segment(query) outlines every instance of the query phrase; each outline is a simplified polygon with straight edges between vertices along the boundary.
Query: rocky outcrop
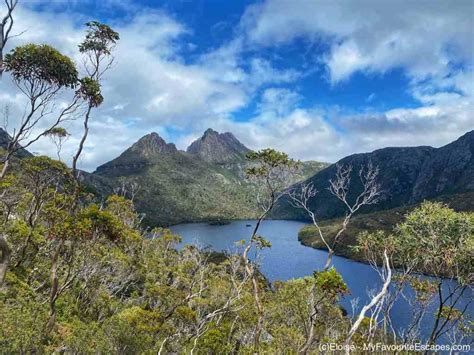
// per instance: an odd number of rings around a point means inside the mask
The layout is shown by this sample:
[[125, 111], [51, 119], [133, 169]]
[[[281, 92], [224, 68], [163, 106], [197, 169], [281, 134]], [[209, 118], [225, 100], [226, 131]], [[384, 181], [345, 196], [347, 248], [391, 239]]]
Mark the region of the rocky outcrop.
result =
[[172, 143], [168, 143], [155, 132], [153, 132], [143, 137], [134, 144], [129, 148], [129, 153], [134, 153], [138, 154], [143, 157], [150, 158], [154, 157], [158, 154], [171, 154], [177, 152], [176, 146]]
[[410, 202], [415, 203], [424, 199], [442, 194], [463, 192], [474, 190], [474, 130], [467, 133], [455, 141], [434, 151], [423, 163], [417, 180], [414, 186]]
[[221, 164], [238, 161], [241, 161], [245, 159], [245, 154], [251, 150], [246, 147], [230, 132], [223, 133], [219, 133], [211, 129], [205, 131], [203, 136], [192, 143], [187, 149], [187, 153], [198, 156], [205, 161], [212, 163]]

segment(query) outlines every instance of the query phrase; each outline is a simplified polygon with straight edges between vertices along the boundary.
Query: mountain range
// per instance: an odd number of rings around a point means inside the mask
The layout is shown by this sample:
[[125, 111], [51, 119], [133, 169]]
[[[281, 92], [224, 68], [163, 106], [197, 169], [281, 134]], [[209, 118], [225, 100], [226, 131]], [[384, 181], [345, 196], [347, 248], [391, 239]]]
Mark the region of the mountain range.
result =
[[[252, 187], [245, 179], [246, 160], [245, 156], [250, 150], [231, 133], [221, 133], [208, 129], [184, 151], [178, 150], [173, 143], [168, 143], [156, 133], [150, 133], [140, 139], [116, 158], [100, 166], [92, 173], [82, 173], [83, 180], [98, 196], [106, 196], [121, 188], [129, 189], [129, 195], [133, 194], [137, 210], [144, 214], [145, 224], [152, 226], [164, 226], [183, 222], [208, 221], [254, 218], [257, 211]], [[383, 196], [379, 203], [365, 207], [360, 213], [367, 213], [414, 205], [426, 199], [433, 199], [456, 194], [456, 199], [447, 199], [455, 204], [474, 191], [474, 131], [470, 131], [455, 141], [440, 148], [426, 146], [382, 148], [369, 153], [350, 155], [331, 165], [312, 161], [303, 163], [301, 172], [291, 189], [303, 183], [312, 183], [319, 192], [309, 205], [321, 220], [342, 217], [345, 212], [344, 205], [328, 192], [329, 180], [335, 176], [337, 165], [352, 166], [351, 187], [349, 191], [349, 200], [354, 199], [362, 187], [358, 175], [359, 169], [370, 162], [379, 169], [378, 182], [383, 192]], [[307, 216], [283, 199], [276, 207], [271, 217], [276, 218], [307, 220]], [[5, 147], [10, 137], [0, 129], [0, 147]], [[463, 201], [463, 209], [474, 209], [474, 203]], [[22, 157], [32, 155], [25, 150], [17, 156]]]
[[[362, 188], [358, 174], [359, 170], [370, 162], [379, 170], [377, 181], [383, 193], [379, 203], [362, 208], [361, 213], [371, 212], [416, 204], [426, 199], [433, 199], [440, 196], [474, 191], [474, 131], [470, 131], [451, 143], [439, 148], [424, 146], [412, 147], [384, 148], [368, 153], [350, 155], [314, 175], [300, 184], [311, 184], [320, 192], [309, 203], [310, 207], [320, 219], [328, 219], [342, 216], [345, 212], [345, 206], [328, 191], [329, 180], [336, 175], [337, 165], [346, 166], [352, 166], [351, 183], [348, 196], [352, 202]], [[300, 219], [308, 219], [302, 210], [295, 209], [288, 201], [283, 200], [274, 211], [274, 215], [279, 218]], [[298, 189], [298, 184], [292, 187]]]
[[[252, 185], [245, 180], [245, 170], [247, 166], [246, 155], [250, 150], [231, 133], [221, 133], [208, 129], [184, 151], [178, 150], [174, 144], [165, 142], [157, 133], [151, 133], [143, 137], [116, 158], [98, 167], [92, 175], [86, 175], [85, 180], [104, 193], [104, 181], [109, 181], [110, 186], [130, 186], [134, 184], [139, 187], [134, 199], [137, 210], [145, 214], [144, 220], [149, 225], [169, 225], [183, 222], [204, 221], [218, 221], [234, 219], [255, 218], [257, 213]], [[299, 180], [306, 178], [329, 165], [312, 161], [303, 163], [303, 168]]]

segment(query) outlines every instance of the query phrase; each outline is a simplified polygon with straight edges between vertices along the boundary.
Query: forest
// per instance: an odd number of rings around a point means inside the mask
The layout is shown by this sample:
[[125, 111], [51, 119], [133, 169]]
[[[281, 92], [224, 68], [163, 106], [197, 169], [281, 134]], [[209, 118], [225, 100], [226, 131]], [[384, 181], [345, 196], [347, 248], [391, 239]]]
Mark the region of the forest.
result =
[[[102, 199], [84, 183], [84, 173], [78, 166], [96, 109], [106, 100], [101, 90], [103, 80], [114, 67], [114, 49], [121, 35], [106, 24], [94, 20], [85, 24], [83, 41], [77, 49], [81, 62], [75, 61], [48, 44], [30, 43], [3, 53], [12, 26], [16, 0], [6, 0], [10, 12], [2, 21], [0, 72], [3, 80], [12, 80], [26, 104], [20, 126], [9, 127], [9, 141], [0, 154], [0, 353], [51, 353], [82, 354], [86, 353], [149, 354], [185, 353], [194, 354], [309, 354], [323, 352], [328, 344], [337, 344], [340, 352], [362, 352], [366, 344], [383, 344], [387, 346], [414, 346], [426, 351], [435, 350], [439, 343], [455, 346], [472, 342], [472, 321], [469, 317], [470, 303], [460, 302], [473, 286], [474, 212], [455, 212], [443, 203], [425, 202], [409, 213], [390, 231], [361, 232], [355, 247], [378, 272], [382, 287], [369, 291], [369, 302], [351, 311], [342, 307], [339, 302], [351, 292], [333, 262], [334, 249], [360, 208], [377, 203], [383, 194], [378, 183], [379, 167], [368, 164], [357, 171], [352, 166], [339, 166], [330, 181], [330, 193], [346, 207], [346, 215], [340, 221], [335, 237], [328, 239], [309, 203], [318, 191], [311, 185], [298, 185], [297, 189], [286, 189], [301, 165], [286, 154], [269, 148], [247, 153], [246, 179], [253, 187], [257, 220], [247, 239], [239, 242], [237, 254], [220, 253], [190, 245], [179, 248], [180, 236], [165, 228], [150, 228], [143, 221], [143, 215], [135, 210], [132, 191], [126, 187]], [[282, 198], [306, 213], [328, 253], [325, 267], [306, 277], [270, 283], [259, 270], [258, 260], [250, 256], [272, 246], [258, 230]], [[60, 160], [44, 156], [25, 155], [26, 150], [38, 140], [47, 139], [60, 151], [62, 142], [69, 134], [62, 124], [69, 120], [81, 120], [84, 129], [70, 167]], [[390, 316], [394, 302], [409, 289], [413, 292], [411, 322], [401, 331], [393, 327]], [[427, 317], [433, 320], [429, 336], [423, 337], [418, 330]], [[361, 189], [350, 193], [353, 173], [361, 180]], [[9, 108], [2, 108], [8, 123]]]

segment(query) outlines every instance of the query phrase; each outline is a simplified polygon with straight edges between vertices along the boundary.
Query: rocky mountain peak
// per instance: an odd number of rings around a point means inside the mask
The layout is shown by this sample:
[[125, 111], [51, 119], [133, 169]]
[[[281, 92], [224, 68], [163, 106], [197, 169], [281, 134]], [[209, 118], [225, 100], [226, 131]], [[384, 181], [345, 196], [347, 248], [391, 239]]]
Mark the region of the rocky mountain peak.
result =
[[155, 132], [146, 135], [141, 138], [135, 143], [134, 143], [130, 149], [131, 152], [137, 153], [145, 157], [150, 157], [157, 154], [170, 153], [177, 152], [176, 146], [172, 143], [168, 143]]
[[96, 169], [96, 173], [102, 174], [115, 175], [137, 173], [154, 162], [161, 159], [165, 155], [173, 155], [179, 151], [173, 143], [168, 143], [155, 132], [143, 136], [129, 148], [116, 158], [100, 166]]
[[231, 132], [219, 133], [210, 128], [204, 132], [203, 136], [193, 142], [187, 149], [187, 153], [198, 156], [202, 159], [208, 162], [221, 164], [231, 162], [242, 160], [245, 158], [245, 154], [250, 150], [242, 144]]
[[203, 137], [214, 136], [218, 136], [219, 134], [219, 133], [211, 128], [209, 128], [204, 132]]

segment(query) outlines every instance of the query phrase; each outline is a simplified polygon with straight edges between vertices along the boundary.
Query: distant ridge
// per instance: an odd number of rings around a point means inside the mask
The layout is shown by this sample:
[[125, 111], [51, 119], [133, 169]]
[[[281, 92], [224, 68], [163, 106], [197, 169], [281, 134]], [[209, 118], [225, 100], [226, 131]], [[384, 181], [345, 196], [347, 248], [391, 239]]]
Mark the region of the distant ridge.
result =
[[[354, 184], [351, 190], [353, 196], [361, 188], [357, 174], [361, 166], [366, 165], [369, 161], [380, 169], [378, 181], [384, 193], [384, 199], [377, 204], [366, 207], [362, 212], [369, 212], [405, 206], [416, 203], [442, 195], [474, 191], [474, 131], [470, 131], [451, 143], [439, 148], [434, 148], [425, 146], [413, 147], [391, 147], [376, 150], [370, 153], [356, 154], [344, 158], [308, 179], [304, 183], [312, 183], [320, 192], [310, 203], [311, 208], [323, 219], [338, 217], [344, 214], [344, 206], [328, 192], [329, 180], [334, 177], [336, 170], [336, 164], [353, 166], [353, 170], [351, 180]], [[280, 218], [307, 219], [306, 215], [286, 201], [282, 201], [277, 207], [274, 214]]]
[[[7, 149], [7, 148], [9, 144], [12, 140], [11, 136], [7, 133], [4, 129], [0, 128], [0, 148], [3, 149]], [[32, 157], [33, 155], [25, 149], [24, 148], [20, 148], [15, 154], [16, 158], [21, 158]]]

